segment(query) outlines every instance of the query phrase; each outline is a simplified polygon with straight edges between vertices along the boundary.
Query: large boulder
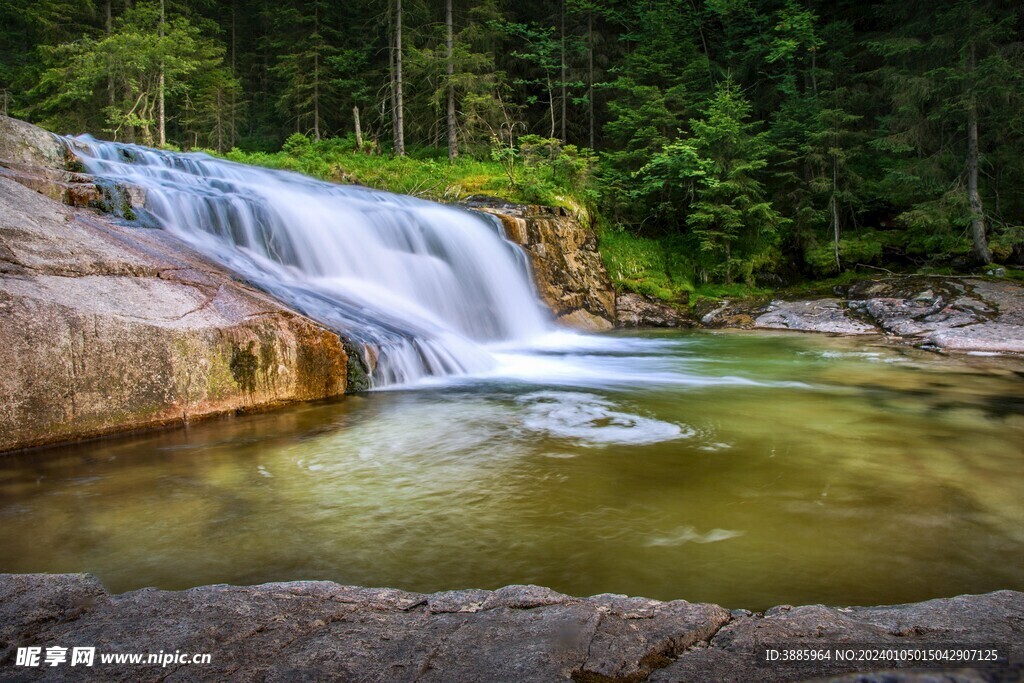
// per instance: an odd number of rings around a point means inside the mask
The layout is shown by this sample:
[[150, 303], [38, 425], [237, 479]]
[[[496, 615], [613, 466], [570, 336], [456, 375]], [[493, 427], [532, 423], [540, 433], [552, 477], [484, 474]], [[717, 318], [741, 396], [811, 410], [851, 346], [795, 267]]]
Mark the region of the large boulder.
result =
[[66, 146], [54, 135], [34, 125], [5, 116], [0, 116], [0, 159], [10, 162], [40, 168], [64, 168], [66, 160]]
[[0, 451], [81, 439], [114, 432], [182, 422], [203, 416], [342, 394], [346, 390], [347, 358], [340, 336], [282, 306], [268, 296], [240, 282], [163, 231], [121, 225], [96, 211], [72, 208], [0, 176]]

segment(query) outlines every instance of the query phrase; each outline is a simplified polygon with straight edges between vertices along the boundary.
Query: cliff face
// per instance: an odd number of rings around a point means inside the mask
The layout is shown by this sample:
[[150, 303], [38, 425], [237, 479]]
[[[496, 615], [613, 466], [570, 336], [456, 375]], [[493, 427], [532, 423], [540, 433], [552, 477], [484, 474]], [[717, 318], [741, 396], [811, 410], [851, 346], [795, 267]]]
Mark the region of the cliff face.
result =
[[472, 207], [499, 217], [508, 238], [523, 247], [531, 259], [534, 278], [540, 297], [551, 308], [559, 322], [578, 329], [592, 331], [612, 329], [616, 318], [615, 293], [597, 248], [597, 240], [594, 232], [562, 209], [538, 206], [503, 204], [484, 204], [469, 202]]
[[122, 225], [97, 212], [69, 206], [61, 202], [89, 205], [100, 201], [102, 192], [85, 177], [66, 170], [63, 148], [51, 135], [20, 122], [0, 117], [0, 451], [80, 439], [112, 432], [177, 423], [201, 416], [339, 395], [346, 391], [349, 359], [339, 336], [246, 285], [162, 231]]

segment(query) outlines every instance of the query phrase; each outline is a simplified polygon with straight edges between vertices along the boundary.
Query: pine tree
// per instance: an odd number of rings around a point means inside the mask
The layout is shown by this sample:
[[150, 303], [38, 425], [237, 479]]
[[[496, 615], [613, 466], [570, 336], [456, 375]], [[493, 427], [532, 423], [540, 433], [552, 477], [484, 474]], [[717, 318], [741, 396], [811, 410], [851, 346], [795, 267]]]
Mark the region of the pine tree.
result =
[[900, 217], [911, 229], [924, 230], [951, 240], [963, 227], [969, 227], [974, 258], [985, 264], [993, 260], [987, 240], [991, 218], [985, 205], [995, 200], [983, 185], [987, 141], [1004, 142], [992, 124], [1008, 106], [1020, 105], [1020, 58], [1014, 45], [1015, 14], [1003, 3], [980, 0], [957, 0], [925, 13], [919, 3], [901, 2], [890, 9], [893, 23], [888, 34], [874, 43], [873, 49], [887, 60], [879, 73], [892, 101], [891, 111], [882, 117], [881, 134], [874, 143], [877, 149], [900, 156], [888, 178], [886, 190], [893, 199], [908, 198], [913, 205]]
[[716, 265], [715, 270], [723, 274], [726, 283], [732, 283], [734, 274], [739, 271], [748, 282], [752, 282], [754, 269], [765, 252], [775, 241], [778, 229], [788, 223], [765, 199], [765, 191], [762, 180], [770, 149], [766, 132], [757, 132], [758, 122], [748, 122], [750, 105], [739, 93], [736, 86], [727, 81], [718, 87], [703, 119], [690, 121], [693, 134], [692, 148], [704, 162], [705, 172], [696, 183], [695, 200], [686, 222], [699, 241], [702, 251], [711, 256]]

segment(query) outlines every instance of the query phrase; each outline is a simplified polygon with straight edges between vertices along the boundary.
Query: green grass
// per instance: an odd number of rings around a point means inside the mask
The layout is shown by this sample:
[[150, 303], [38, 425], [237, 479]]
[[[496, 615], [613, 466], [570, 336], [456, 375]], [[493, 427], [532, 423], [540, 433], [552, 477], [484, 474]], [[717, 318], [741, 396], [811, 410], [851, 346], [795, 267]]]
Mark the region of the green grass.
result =
[[1024, 269], [1015, 269], [1010, 267], [1006, 267], [1006, 273], [1005, 277], [1006, 279], [1018, 282], [1024, 282]]
[[625, 230], [607, 227], [602, 227], [598, 232], [600, 252], [613, 283], [618, 291], [633, 292], [670, 302], [686, 302], [695, 289], [686, 271], [686, 265], [673, 250], [667, 248], [664, 241], [637, 236]]
[[680, 238], [667, 238], [659, 239], [637, 236], [626, 230], [602, 226], [598, 231], [599, 249], [614, 286], [618, 291], [633, 292], [672, 303], [694, 303], [700, 299], [745, 298], [765, 296], [773, 290], [741, 283], [721, 284], [700, 282], [697, 273], [697, 266], [689, 256], [695, 248]]
[[584, 201], [573, 190], [561, 186], [551, 178], [538, 177], [539, 171], [526, 177], [518, 176], [516, 185], [511, 183], [502, 165], [495, 161], [464, 155], [451, 162], [447, 157], [447, 150], [432, 148], [414, 148], [404, 157], [356, 151], [354, 143], [350, 138], [337, 138], [314, 141], [294, 135], [279, 152], [246, 152], [235, 149], [221, 156], [233, 161], [270, 168], [294, 171], [332, 182], [349, 183], [444, 202], [456, 202], [475, 195], [485, 195], [515, 203], [541, 204], [564, 207], [578, 213], [583, 211]]

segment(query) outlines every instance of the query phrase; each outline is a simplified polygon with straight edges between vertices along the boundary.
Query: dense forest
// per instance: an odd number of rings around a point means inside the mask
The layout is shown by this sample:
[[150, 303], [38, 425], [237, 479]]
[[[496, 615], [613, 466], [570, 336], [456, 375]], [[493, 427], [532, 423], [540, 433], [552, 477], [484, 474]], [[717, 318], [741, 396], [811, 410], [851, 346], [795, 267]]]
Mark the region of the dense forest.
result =
[[666, 299], [703, 282], [770, 286], [861, 269], [965, 270], [991, 263], [1015, 264], [1024, 261], [1024, 15], [1018, 2], [991, 0], [760, 0], [348, 0], [344, 3], [288, 0], [0, 0], [0, 110], [59, 131], [186, 149], [202, 148], [234, 158], [304, 169], [332, 179], [352, 179], [351, 167], [399, 163], [398, 176], [444, 176], [446, 165], [505, 184], [507, 197], [572, 205], [596, 219], [618, 283]]

